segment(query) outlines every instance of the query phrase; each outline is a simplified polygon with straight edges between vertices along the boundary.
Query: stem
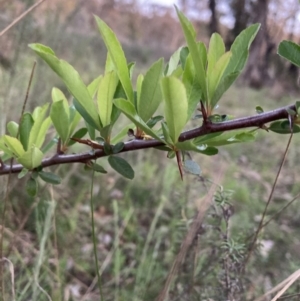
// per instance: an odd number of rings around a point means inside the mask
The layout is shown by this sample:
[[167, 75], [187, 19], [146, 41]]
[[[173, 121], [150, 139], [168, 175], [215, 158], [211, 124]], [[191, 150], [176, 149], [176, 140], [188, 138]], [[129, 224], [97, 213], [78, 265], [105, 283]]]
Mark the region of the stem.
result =
[[[261, 128], [267, 123], [278, 120], [288, 118], [288, 114], [287, 109], [296, 110], [294, 105], [290, 105], [290, 106], [263, 113], [258, 115], [240, 118], [233, 120], [217, 123], [207, 123], [198, 128], [193, 129], [182, 133], [179, 138], [179, 141], [183, 141], [188, 140], [211, 133], [221, 132], [252, 127]], [[63, 164], [74, 163], [85, 163], [88, 161], [107, 156], [103, 150], [95, 150], [93, 154], [89, 152], [78, 154], [56, 155], [50, 158], [43, 159], [41, 166], [46, 167]], [[155, 139], [149, 140], [139, 140], [135, 139], [125, 143], [125, 145], [121, 152], [127, 152], [142, 149], [152, 148], [165, 145], [163, 143]], [[0, 166], [0, 175], [12, 173], [19, 173], [23, 167], [21, 164], [14, 164], [11, 169], [10, 166], [5, 164]]]
[[99, 269], [98, 259], [97, 250], [97, 246], [95, 230], [94, 211], [93, 196], [94, 178], [95, 171], [93, 171], [91, 185], [91, 189], [90, 193], [91, 193], [90, 199], [91, 215], [92, 232], [93, 246], [95, 261], [96, 268], [98, 281], [98, 285], [100, 293], [100, 300], [103, 301], [104, 301], [102, 288], [101, 277]]

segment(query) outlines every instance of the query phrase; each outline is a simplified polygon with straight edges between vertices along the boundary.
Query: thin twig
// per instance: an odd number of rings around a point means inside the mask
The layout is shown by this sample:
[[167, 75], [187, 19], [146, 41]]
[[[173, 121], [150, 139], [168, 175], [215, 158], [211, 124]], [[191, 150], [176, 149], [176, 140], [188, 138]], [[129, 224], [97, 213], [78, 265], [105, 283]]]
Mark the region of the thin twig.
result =
[[24, 12], [18, 17], [9, 25], [0, 32], [0, 38], [3, 35], [11, 28], [21, 20], [34, 9], [38, 6], [43, 2], [46, 0], [41, 0], [39, 1]]
[[[204, 124], [200, 127], [182, 133], [179, 138], [179, 141], [185, 141], [211, 133], [224, 132], [232, 130], [242, 129], [252, 127], [260, 128], [265, 124], [274, 121], [288, 118], [287, 109], [296, 111], [294, 104], [289, 106], [285, 107], [257, 115], [240, 118], [233, 120], [217, 123], [210, 123]], [[46, 158], [41, 162], [42, 167], [47, 167], [57, 165], [73, 163], [84, 163], [98, 158], [107, 156], [103, 150], [97, 149], [92, 153], [88, 152], [77, 154], [56, 155], [50, 158]], [[163, 146], [163, 143], [155, 139], [147, 140], [139, 140], [135, 139], [125, 143], [124, 147], [121, 152], [127, 152], [137, 150]], [[0, 170], [0, 175], [12, 173], [19, 173], [23, 167], [21, 164], [15, 164], [11, 170], [9, 165], [4, 165]]]
[[293, 133], [291, 133], [281, 162], [277, 173], [273, 184], [272, 188], [261, 219], [258, 227], [246, 258], [244, 262], [243, 269], [245, 270], [247, 264], [253, 252], [254, 251], [258, 236], [263, 226], [264, 219], [266, 215], [268, 207], [272, 199], [278, 180], [281, 171], [286, 159], [287, 153], [289, 149], [293, 135]]

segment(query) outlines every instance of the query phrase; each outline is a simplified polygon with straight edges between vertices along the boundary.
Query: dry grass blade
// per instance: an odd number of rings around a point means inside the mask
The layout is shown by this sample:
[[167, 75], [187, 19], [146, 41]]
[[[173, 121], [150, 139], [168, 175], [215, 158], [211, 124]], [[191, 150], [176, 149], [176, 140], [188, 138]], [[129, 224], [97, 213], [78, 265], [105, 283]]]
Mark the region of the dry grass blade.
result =
[[43, 2], [46, 0], [41, 0], [39, 1], [24, 12], [18, 17], [9, 25], [0, 32], [0, 38], [3, 35], [11, 28], [21, 20], [28, 14]]
[[279, 299], [288, 289], [300, 276], [300, 268], [286, 279], [280, 283], [268, 292], [266, 293], [262, 296], [254, 300], [256, 301], [260, 301], [265, 300], [267, 296], [276, 292], [278, 292], [275, 296], [271, 301], [275, 301]]
[[[156, 301], [164, 301], [168, 295], [169, 289], [173, 280], [177, 273], [180, 266], [183, 262], [185, 258], [186, 254], [188, 250], [192, 244], [200, 228], [204, 218], [206, 212], [209, 208], [214, 194], [216, 189], [217, 184], [214, 183], [210, 188], [207, 195], [199, 203], [198, 209], [198, 213], [194, 220], [194, 221], [183, 242], [181, 246], [180, 250], [176, 257], [170, 270], [166, 281], [164, 286], [162, 290], [156, 299]], [[223, 172], [219, 172], [219, 179]]]

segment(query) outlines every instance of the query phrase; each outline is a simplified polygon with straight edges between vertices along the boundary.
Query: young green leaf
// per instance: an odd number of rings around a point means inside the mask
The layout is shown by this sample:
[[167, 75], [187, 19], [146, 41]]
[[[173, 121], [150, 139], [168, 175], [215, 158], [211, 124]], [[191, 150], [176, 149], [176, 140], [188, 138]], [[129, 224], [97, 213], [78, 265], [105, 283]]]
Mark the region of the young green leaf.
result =
[[290, 61], [290, 62], [298, 67], [300, 67], [300, 45], [297, 44], [291, 41], [283, 40], [279, 45], [278, 50], [278, 54], [284, 58]]
[[18, 179], [20, 179], [24, 177], [28, 172], [29, 170], [25, 168], [24, 167], [18, 175]]
[[[72, 138], [75, 138], [80, 139], [84, 137], [87, 133], [88, 132], [87, 128], [82, 128], [78, 130], [72, 135]], [[76, 141], [75, 141], [71, 139], [70, 139], [68, 143], [68, 146], [70, 146], [76, 143]]]
[[221, 57], [225, 52], [225, 46], [222, 37], [217, 33], [213, 33], [210, 39], [209, 47], [207, 55], [208, 66], [207, 67], [207, 75], [210, 76], [216, 63]]
[[232, 53], [230, 52], [226, 52], [228, 53], [223, 54], [215, 64], [210, 74], [208, 74], [207, 82], [208, 84], [208, 98], [210, 102], [213, 97], [220, 82], [224, 72], [230, 60]]
[[30, 177], [27, 182], [26, 184], [26, 188], [25, 188], [27, 193], [28, 193], [29, 196], [34, 197], [37, 195], [38, 188], [38, 184], [36, 180]]
[[247, 61], [250, 46], [256, 35], [260, 27], [260, 24], [254, 24], [248, 27], [239, 34], [234, 41], [230, 49], [232, 53], [232, 55], [229, 63], [225, 71], [223, 76], [236, 72], [241, 72], [243, 69]]
[[205, 144], [199, 143], [195, 143], [195, 139], [193, 140], [189, 140], [181, 142], [176, 143], [176, 145], [175, 145], [177, 149], [187, 151], [192, 151], [206, 155], [211, 156], [215, 155], [218, 153], [218, 149], [214, 147], [208, 146]]
[[51, 124], [51, 119], [52, 118], [48, 117], [43, 121], [41, 126], [37, 137], [35, 146], [38, 148], [41, 148], [45, 140], [47, 132]]
[[111, 123], [111, 116], [113, 104], [113, 99], [116, 88], [119, 80], [115, 72], [111, 70], [111, 72], [105, 74], [100, 83], [97, 95], [98, 111], [103, 128]]
[[24, 113], [21, 119], [20, 130], [20, 140], [24, 148], [24, 150], [26, 150], [28, 149], [28, 145], [30, 133], [34, 123], [34, 121], [31, 114], [27, 112], [28, 113]]
[[173, 142], [176, 143], [180, 134], [184, 127], [187, 121], [188, 107], [186, 92], [185, 88], [183, 84], [179, 79], [172, 77], [166, 77], [161, 80], [162, 89], [165, 103], [165, 117], [169, 131], [170, 136]]
[[128, 162], [122, 158], [115, 156], [109, 156], [108, 159], [108, 161], [111, 167], [116, 171], [126, 178], [131, 179], [135, 178], [134, 177], [134, 171]]
[[41, 165], [42, 160], [44, 155], [38, 148], [33, 146], [24, 153], [23, 154], [23, 155], [17, 158], [18, 162], [24, 166], [26, 168], [30, 170], [35, 168]]
[[180, 47], [174, 52], [169, 61], [167, 67], [167, 71], [165, 75], [168, 76], [172, 75], [172, 74], [177, 68], [180, 61], [180, 56], [182, 48], [183, 47]]
[[52, 87], [51, 95], [52, 97], [52, 101], [55, 102], [59, 101], [64, 100], [65, 110], [66, 112], [68, 108], [68, 101], [63, 92], [59, 89], [54, 87], [53, 89]]
[[[272, 122], [269, 128], [268, 129], [273, 132], [280, 134], [291, 134], [291, 132], [290, 125], [288, 120], [283, 120], [285, 121], [278, 121]], [[294, 124], [293, 129], [293, 133], [298, 133], [300, 132], [300, 128], [298, 125]]]
[[7, 135], [5, 135], [2, 137], [3, 141], [10, 151], [18, 157], [21, 157], [25, 152], [25, 151], [22, 144], [21, 143], [17, 138], [11, 137]]
[[125, 144], [122, 142], [117, 143], [116, 145], [114, 145], [112, 149], [113, 153], [113, 154], [117, 154], [118, 153], [124, 148]]
[[40, 144], [40, 141], [38, 141], [39, 133], [41, 129], [41, 127], [43, 123], [46, 118], [45, 118], [47, 110], [48, 110], [49, 105], [48, 103], [43, 106], [38, 109], [40, 110], [35, 110], [33, 114], [34, 123], [31, 129], [28, 141], [28, 149], [32, 147], [33, 145], [37, 146], [37, 144]]
[[115, 98], [114, 103], [118, 109], [119, 108], [137, 127], [141, 129], [148, 135], [164, 143], [164, 142], [152, 129], [148, 127], [146, 123], [138, 116], [133, 104], [128, 101], [124, 99], [116, 99]]
[[183, 74], [182, 79], [183, 84], [185, 85], [188, 102], [188, 106], [187, 121], [190, 120], [196, 108], [197, 104], [199, 104], [201, 97], [202, 92], [201, 89], [200, 85], [195, 76], [195, 72], [192, 60], [190, 55], [189, 54], [186, 60], [185, 67]]
[[60, 184], [61, 182], [61, 178], [55, 174], [50, 172], [40, 171], [38, 174], [39, 177], [44, 181], [51, 184], [56, 185]]
[[69, 134], [70, 136], [73, 135], [74, 132], [76, 127], [78, 124], [81, 118], [81, 116], [75, 108], [74, 105], [71, 105], [69, 108], [70, 123], [69, 128]]
[[137, 101], [137, 103], [135, 105], [136, 109], [139, 105], [140, 98], [142, 87], [142, 85], [144, 78], [143, 74], [139, 74], [137, 78], [136, 85]]
[[133, 91], [131, 82], [129, 74], [129, 70], [127, 66], [127, 62], [122, 48], [120, 43], [111, 29], [106, 23], [102, 21], [99, 17], [95, 16], [96, 21], [100, 32], [105, 44], [110, 56], [114, 64], [116, 71], [124, 89], [128, 100], [133, 104]]
[[214, 108], [222, 96], [228, 89], [233, 83], [240, 74], [240, 72], [233, 72], [235, 73], [231, 73], [225, 76], [223, 75], [222, 79], [220, 81], [210, 102], [212, 110]]
[[[81, 110], [80, 115], [83, 111], [85, 116], [81, 115], [90, 123], [90, 120], [93, 120], [92, 125], [99, 129], [100, 128], [100, 124], [97, 112], [95, 109], [95, 106], [90, 93], [76, 70], [69, 64], [66, 61], [58, 59], [52, 49], [49, 48], [40, 44], [30, 44], [29, 47], [33, 49], [52, 69], [63, 81], [67, 87], [70, 92], [74, 97], [80, 105]], [[88, 119], [86, 115], [89, 115]]]
[[205, 48], [203, 44], [197, 44], [195, 38], [196, 36], [195, 31], [190, 21], [185, 17], [183, 13], [179, 11], [177, 7], [176, 8], [177, 14], [179, 18], [188, 46], [192, 59], [195, 69], [195, 73], [198, 80], [203, 94], [204, 100], [206, 100], [207, 98], [206, 90], [207, 92], [206, 84], [205, 65], [203, 61], [203, 60], [206, 56], [206, 51], [204, 52]]
[[106, 174], [107, 172], [102, 166], [96, 163], [92, 163], [92, 165], [90, 166], [92, 169], [93, 170], [100, 173]]
[[167, 124], [164, 122], [161, 123], [162, 127], [162, 133], [163, 131], [164, 138], [168, 145], [172, 146], [173, 144], [173, 142], [170, 136], [169, 130]]
[[9, 123], [8, 121], [7, 128], [8, 132], [10, 135], [11, 136], [16, 138], [18, 133], [19, 127], [18, 123], [14, 122], [15, 121], [10, 121]]
[[147, 72], [142, 83], [141, 94], [138, 98], [137, 112], [144, 122], [147, 122], [153, 115], [157, 109], [162, 99], [161, 89], [160, 84], [160, 80], [162, 76], [163, 60], [164, 59], [160, 59], [152, 65]]
[[64, 146], [67, 142], [69, 138], [69, 109], [68, 105], [66, 108], [64, 101], [65, 103], [65, 100], [54, 101], [51, 107], [50, 113], [50, 117], [55, 128], [58, 134], [62, 141], [62, 143]]
[[91, 97], [92, 97], [93, 99], [96, 94], [98, 90], [101, 79], [102, 81], [103, 75], [101, 75], [99, 76], [92, 81], [87, 87], [88, 91], [89, 92]]

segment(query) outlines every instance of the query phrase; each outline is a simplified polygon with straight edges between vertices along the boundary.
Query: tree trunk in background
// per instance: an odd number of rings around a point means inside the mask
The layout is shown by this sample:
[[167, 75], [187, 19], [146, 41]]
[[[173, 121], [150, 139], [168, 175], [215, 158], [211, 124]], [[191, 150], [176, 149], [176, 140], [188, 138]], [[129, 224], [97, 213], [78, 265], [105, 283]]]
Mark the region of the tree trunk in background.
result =
[[256, 37], [251, 47], [249, 58], [245, 72], [243, 77], [250, 86], [254, 88], [260, 88], [269, 81], [269, 77], [268, 72], [270, 55], [275, 46], [270, 37], [267, 26], [268, 8], [268, 4], [269, 0], [258, 0], [253, 4], [252, 11], [250, 23], [261, 23], [261, 28]]
[[231, 45], [235, 38], [241, 31], [247, 27], [250, 13], [252, 13], [247, 10], [246, 6], [248, 7], [250, 3], [249, 4], [249, 0], [232, 0], [231, 5], [231, 9], [233, 16], [235, 20], [233, 29], [230, 31], [230, 35], [227, 39], [227, 45]]
[[216, 10], [216, 1], [214, 0], [209, 0], [209, 8], [211, 12], [211, 16], [209, 26], [209, 31], [210, 35], [211, 35], [216, 32], [219, 32], [218, 27], [217, 15]]

